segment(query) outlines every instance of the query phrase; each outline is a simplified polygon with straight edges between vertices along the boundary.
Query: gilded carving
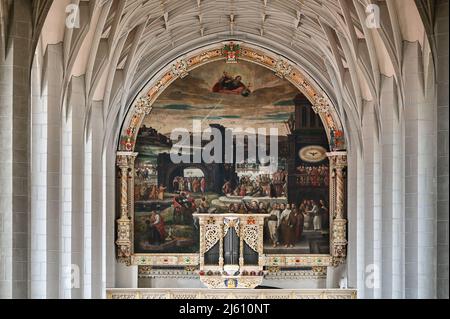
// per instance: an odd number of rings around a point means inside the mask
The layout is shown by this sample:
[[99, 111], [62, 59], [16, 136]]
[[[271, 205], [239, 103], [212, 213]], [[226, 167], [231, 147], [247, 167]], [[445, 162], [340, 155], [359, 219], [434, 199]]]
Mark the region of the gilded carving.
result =
[[224, 277], [220, 276], [218, 277], [212, 276], [210, 277], [206, 276], [201, 278], [202, 283], [209, 289], [253, 289], [262, 284], [263, 278], [262, 276], [257, 276], [253, 277], [251, 276], [243, 277], [245, 276], [235, 277]]
[[141, 98], [136, 102], [135, 111], [137, 114], [145, 116], [146, 115], [150, 114], [152, 110], [152, 105], [150, 100], [148, 97], [145, 97]]
[[209, 224], [205, 225], [205, 243], [204, 252], [208, 252], [209, 250], [215, 246], [220, 239], [219, 225], [217, 224]]
[[173, 64], [172, 66], [172, 70], [171, 70], [174, 77], [184, 78], [185, 77], [188, 75], [188, 64], [186, 60], [182, 59]]
[[313, 110], [318, 114], [324, 113], [328, 113], [330, 107], [328, 101], [326, 97], [318, 95], [319, 96], [316, 96], [313, 102]]
[[120, 217], [117, 221], [117, 237], [116, 241], [117, 249], [117, 256], [119, 261], [130, 265], [130, 258], [132, 254], [132, 220], [130, 212], [132, 201], [129, 190], [130, 178], [134, 175], [129, 173], [133, 170], [134, 164], [134, 160], [137, 154], [135, 153], [119, 152], [117, 158], [117, 164], [120, 170]]
[[116, 244], [118, 248], [117, 253], [119, 261], [128, 264], [130, 259], [131, 253], [131, 223], [130, 219], [126, 216], [122, 216], [117, 222], [117, 239]]
[[131, 264], [135, 265], [144, 266], [170, 266], [174, 265], [183, 266], [195, 266], [199, 265], [200, 259], [199, 254], [189, 254], [179, 255], [175, 254], [171, 255], [149, 254], [142, 254], [138, 255], [134, 254], [131, 257]]
[[[124, 289], [109, 289], [107, 292], [107, 299], [235, 299], [239, 300], [252, 299], [357, 299], [357, 291], [348, 289], [301, 289], [297, 290], [289, 289], [285, 289], [281, 290], [277, 289], [254, 290], [216, 289], [212, 290], [198, 289], [138, 289], [134, 290]], [[215, 280], [211, 279], [211, 286], [222, 286], [220, 279]], [[255, 285], [252, 282], [250, 286]]]
[[243, 239], [248, 245], [251, 249], [257, 252], [259, 252], [260, 251], [259, 246], [260, 242], [259, 231], [259, 226], [257, 225], [245, 225], [243, 231]]
[[345, 261], [347, 250], [347, 222], [345, 214], [345, 192], [346, 178], [347, 156], [346, 152], [333, 152], [328, 154], [330, 161], [330, 167], [332, 179], [331, 185], [330, 198], [334, 202], [332, 215], [333, 219], [331, 233], [331, 243], [332, 265], [337, 266], [341, 264]]
[[293, 68], [291, 64], [290, 64], [285, 60], [281, 58], [279, 58], [276, 63], [275, 66], [275, 74], [281, 78], [285, 78], [286, 77], [292, 72]]

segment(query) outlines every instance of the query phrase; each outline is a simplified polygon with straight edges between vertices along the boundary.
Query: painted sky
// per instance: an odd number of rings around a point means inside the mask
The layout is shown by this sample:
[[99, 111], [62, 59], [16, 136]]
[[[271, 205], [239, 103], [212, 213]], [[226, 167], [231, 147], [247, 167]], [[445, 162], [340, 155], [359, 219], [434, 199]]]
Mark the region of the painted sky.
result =
[[[144, 125], [153, 127], [163, 134], [169, 135], [174, 128], [185, 128], [192, 131], [192, 120], [202, 120], [203, 127], [207, 128], [209, 124], [219, 124], [231, 128], [264, 128], [268, 130], [274, 127], [278, 128], [280, 135], [287, 135], [285, 122], [294, 111], [294, 105], [293, 100], [299, 91], [289, 82], [281, 79], [268, 69], [252, 63], [241, 61], [237, 64], [227, 64], [221, 60], [201, 67], [191, 71], [187, 77], [177, 80], [165, 90], [155, 103], [153, 111], [144, 121]], [[250, 88], [252, 94], [247, 97], [212, 92], [213, 87], [225, 72], [234, 77], [240, 75], [244, 84]]]

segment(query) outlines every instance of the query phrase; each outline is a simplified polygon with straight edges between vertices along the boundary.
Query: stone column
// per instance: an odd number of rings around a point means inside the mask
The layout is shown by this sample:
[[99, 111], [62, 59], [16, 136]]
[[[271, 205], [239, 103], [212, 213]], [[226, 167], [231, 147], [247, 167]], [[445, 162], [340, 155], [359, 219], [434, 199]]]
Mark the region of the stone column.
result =
[[[358, 298], [365, 298], [365, 270], [366, 264], [365, 259], [365, 211], [364, 207], [365, 199], [365, 187], [364, 162], [361, 148], [354, 144], [349, 150], [348, 165], [348, 192], [347, 196], [348, 200], [348, 244], [348, 260], [347, 264], [348, 270], [348, 287], [358, 288]], [[356, 139], [356, 134], [357, 128], [351, 138]]]
[[432, 83], [423, 79], [431, 79], [435, 76], [431, 74], [424, 74], [423, 59], [419, 42], [409, 43], [404, 41], [404, 56], [403, 65], [406, 97], [404, 110], [405, 126], [405, 271], [405, 298], [436, 298], [436, 258], [437, 254], [436, 245], [436, 168], [437, 156], [436, 137], [436, 119], [435, 95], [431, 88]]
[[60, 223], [62, 206], [60, 192], [61, 194], [62, 146], [62, 121], [60, 92], [61, 92], [63, 72], [63, 51], [62, 44], [48, 46], [46, 51], [44, 64], [46, 77], [43, 79], [44, 83], [43, 102], [46, 106], [46, 114], [47, 120], [46, 133], [47, 143], [46, 158], [47, 162], [45, 167], [47, 183], [46, 224], [46, 235], [47, 263], [46, 268], [47, 288], [47, 298], [60, 298], [59, 283], [61, 281], [60, 266], [60, 257], [62, 249], [62, 244], [60, 241]]
[[[101, 102], [92, 102], [91, 125], [90, 131], [92, 136], [92, 206], [92, 210], [91, 223], [92, 227], [91, 244], [91, 264], [92, 298], [102, 298], [105, 293], [105, 286], [110, 287], [114, 287], [115, 277], [114, 271], [116, 263], [115, 234], [115, 215], [117, 207], [116, 188], [116, 165], [115, 150], [109, 152], [104, 149], [104, 133], [103, 110]], [[108, 169], [104, 166], [107, 165]]]
[[46, 275], [47, 257], [47, 229], [46, 225], [47, 215], [46, 205], [47, 201], [47, 140], [46, 135], [48, 128], [47, 105], [41, 91], [42, 56], [36, 54], [32, 72], [32, 123], [31, 146], [32, 157], [31, 170], [31, 196], [30, 219], [30, 288], [29, 296], [33, 299], [45, 299], [47, 295], [47, 279]]
[[394, 78], [382, 77], [381, 115], [383, 126], [383, 130], [381, 138], [382, 146], [382, 210], [383, 214], [382, 219], [382, 249], [383, 261], [381, 268], [382, 298], [403, 298], [404, 293], [403, 284], [403, 267], [404, 261], [403, 257], [404, 245], [404, 227], [403, 182], [404, 176], [402, 168], [403, 161], [402, 125], [399, 118], [396, 113], [398, 106], [397, 88]]
[[449, 299], [449, 165], [449, 71], [449, 27], [449, 0], [442, 0], [438, 2], [436, 10], [436, 27], [437, 61], [435, 61], [437, 68], [437, 141], [438, 155], [437, 162], [437, 298]]
[[79, 280], [72, 286], [71, 299], [79, 299], [83, 297], [85, 273], [87, 268], [85, 266], [85, 252], [84, 245], [86, 239], [90, 239], [90, 232], [86, 229], [91, 227], [90, 224], [85, 224], [85, 196], [84, 191], [85, 155], [87, 150], [85, 147], [86, 139], [84, 122], [86, 106], [85, 108], [84, 76], [72, 78], [69, 99], [68, 103], [72, 114], [72, 181], [71, 190], [72, 194], [71, 221], [72, 225], [71, 248], [71, 262], [80, 272]]
[[29, 237], [28, 229], [30, 192], [29, 191], [29, 162], [30, 102], [30, 75], [32, 55], [31, 50], [32, 26], [32, 2], [27, 0], [17, 0], [12, 2], [12, 7], [10, 19], [11, 23], [7, 33], [9, 41], [1, 41], [0, 48], [0, 141], [2, 145], [2, 152], [0, 152], [0, 291], [0, 298], [29, 298], [28, 287], [28, 275], [29, 265], [28, 261]]

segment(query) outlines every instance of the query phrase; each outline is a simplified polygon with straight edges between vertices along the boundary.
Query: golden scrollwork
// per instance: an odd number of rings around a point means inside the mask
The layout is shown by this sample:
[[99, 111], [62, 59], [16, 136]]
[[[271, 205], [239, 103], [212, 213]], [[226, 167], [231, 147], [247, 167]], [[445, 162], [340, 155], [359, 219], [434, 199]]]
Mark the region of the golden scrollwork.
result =
[[347, 223], [345, 211], [345, 200], [347, 156], [346, 152], [333, 152], [328, 154], [330, 161], [330, 167], [332, 179], [330, 193], [330, 202], [333, 201], [333, 210], [331, 215], [332, 219], [331, 242], [332, 266], [337, 266], [343, 263], [345, 260], [347, 252]]
[[272, 267], [268, 267], [268, 272], [271, 273], [277, 273], [281, 272], [281, 268], [278, 266], [270, 266]]
[[259, 252], [259, 248], [258, 250], [260, 238], [259, 237], [259, 226], [257, 225], [245, 225], [243, 228], [243, 236], [242, 236], [245, 243], [253, 250], [257, 252]]
[[116, 223], [117, 223], [117, 237], [116, 241], [117, 249], [117, 257], [120, 262], [130, 265], [130, 260], [132, 253], [132, 244], [133, 240], [132, 235], [133, 234], [132, 223], [133, 216], [129, 213], [132, 211], [132, 205], [133, 201], [130, 198], [131, 195], [129, 191], [130, 185], [133, 185], [133, 174], [129, 174], [134, 170], [134, 162], [137, 154], [132, 152], [119, 152], [117, 156], [117, 164], [120, 170], [120, 216]]
[[135, 110], [136, 115], [137, 114], [143, 115], [145, 116], [151, 113], [152, 109], [152, 104], [150, 99], [148, 98], [150, 97], [140, 97], [136, 103]]
[[282, 58], [279, 58], [276, 63], [275, 66], [275, 73], [278, 77], [283, 78], [287, 77], [293, 70], [293, 67], [289, 62]]
[[328, 113], [330, 108], [330, 103], [329, 105], [328, 99], [323, 96], [317, 95], [319, 96], [316, 96], [313, 102], [313, 106], [312, 107], [315, 113], [319, 114], [324, 113]]
[[206, 224], [205, 227], [205, 244], [204, 251], [207, 252], [212, 248], [218, 243], [220, 239], [220, 235], [219, 224], [214, 223], [216, 224]]
[[312, 271], [314, 275], [318, 276], [322, 276], [326, 275], [327, 271], [327, 267], [321, 266], [314, 266], [316, 267], [312, 267]]
[[185, 59], [181, 59], [177, 61], [172, 65], [171, 73], [172, 71], [173, 76], [177, 78], [181, 78], [181, 79], [185, 77], [189, 74], [188, 72], [188, 68], [189, 66], [186, 60]]
[[234, 228], [238, 237], [242, 236], [241, 235], [240, 230], [240, 222], [239, 218], [224, 218], [223, 226], [224, 224], [223, 231], [223, 236], [226, 236], [230, 228]]
[[130, 264], [131, 248], [131, 223], [130, 219], [126, 216], [122, 216], [117, 222], [117, 240], [116, 240], [118, 260], [123, 263]]
[[228, 288], [237, 289], [253, 289], [262, 284], [263, 278], [262, 276], [243, 276], [237, 277], [215, 276], [205, 276], [201, 278], [202, 283], [209, 289], [230, 289]]

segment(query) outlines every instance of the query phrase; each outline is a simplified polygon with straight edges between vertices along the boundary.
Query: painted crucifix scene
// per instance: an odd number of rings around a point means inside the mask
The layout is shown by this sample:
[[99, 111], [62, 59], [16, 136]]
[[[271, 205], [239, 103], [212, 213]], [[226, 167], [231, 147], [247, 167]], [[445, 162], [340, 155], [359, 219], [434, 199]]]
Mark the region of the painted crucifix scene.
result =
[[186, 77], [177, 80], [162, 93], [153, 106], [153, 110], [143, 121], [136, 143], [135, 181], [134, 192], [135, 253], [163, 254], [172, 253], [195, 253], [199, 251], [199, 224], [194, 214], [266, 214], [264, 226], [264, 253], [269, 254], [329, 254], [329, 184], [328, 139], [320, 117], [313, 110], [311, 104], [291, 83], [279, 77], [272, 71], [253, 63], [242, 61], [232, 64], [219, 61], [204, 65], [190, 72]]

